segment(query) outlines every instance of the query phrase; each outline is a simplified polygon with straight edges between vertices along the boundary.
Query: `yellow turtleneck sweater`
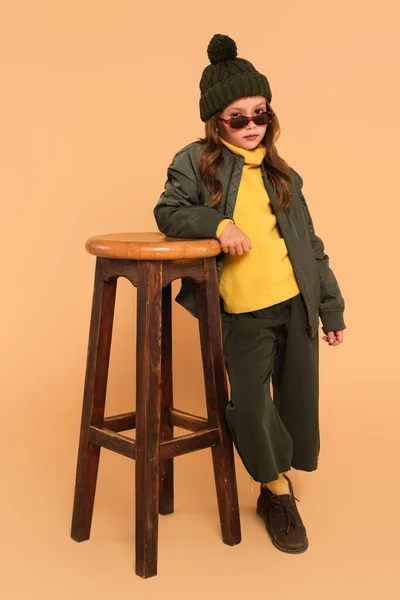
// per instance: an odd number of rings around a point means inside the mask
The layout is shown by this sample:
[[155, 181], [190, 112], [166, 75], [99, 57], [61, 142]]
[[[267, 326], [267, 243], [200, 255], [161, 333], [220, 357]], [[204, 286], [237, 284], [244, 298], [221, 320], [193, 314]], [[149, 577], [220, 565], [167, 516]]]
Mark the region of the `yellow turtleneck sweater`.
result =
[[[269, 197], [262, 178], [261, 164], [267, 149], [260, 143], [255, 149], [246, 149], [233, 145], [220, 137], [221, 142], [233, 152], [244, 157], [244, 165], [233, 216], [236, 224], [251, 240], [252, 248], [242, 255], [234, 255], [226, 254], [219, 281], [219, 293], [223, 299], [226, 312], [233, 313], [247, 312], [267, 307], [292, 297], [300, 293], [286, 245], [278, 227], [275, 215], [271, 209]], [[224, 219], [219, 223], [216, 233], [217, 238], [226, 225], [232, 219]]]

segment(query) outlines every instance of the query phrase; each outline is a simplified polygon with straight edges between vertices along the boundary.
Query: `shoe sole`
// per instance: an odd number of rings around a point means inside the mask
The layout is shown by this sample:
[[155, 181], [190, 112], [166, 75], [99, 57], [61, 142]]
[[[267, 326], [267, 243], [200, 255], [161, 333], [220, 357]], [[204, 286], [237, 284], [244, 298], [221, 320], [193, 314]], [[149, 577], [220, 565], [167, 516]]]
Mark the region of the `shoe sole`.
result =
[[264, 518], [264, 516], [260, 513], [258, 509], [257, 508], [257, 513], [263, 521], [265, 525], [271, 540], [271, 541], [275, 547], [281, 551], [288, 553], [293, 553], [297, 554], [302, 553], [306, 551], [309, 545], [309, 543], [307, 540], [307, 545], [303, 547], [304, 548], [290, 550], [279, 545], [274, 539], [271, 532], [269, 525], [268, 519]]

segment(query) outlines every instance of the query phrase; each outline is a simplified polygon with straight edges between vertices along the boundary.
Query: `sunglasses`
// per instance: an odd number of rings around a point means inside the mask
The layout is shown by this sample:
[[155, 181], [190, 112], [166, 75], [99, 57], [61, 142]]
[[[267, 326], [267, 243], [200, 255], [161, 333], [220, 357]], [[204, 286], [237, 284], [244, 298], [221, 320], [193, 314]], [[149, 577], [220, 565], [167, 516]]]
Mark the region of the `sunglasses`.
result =
[[269, 123], [273, 120], [274, 114], [271, 109], [267, 109], [267, 111], [261, 113], [253, 117], [239, 116], [228, 119], [223, 119], [219, 116], [219, 120], [223, 121], [228, 124], [231, 128], [240, 129], [246, 127], [251, 120], [257, 125], [264, 125]]

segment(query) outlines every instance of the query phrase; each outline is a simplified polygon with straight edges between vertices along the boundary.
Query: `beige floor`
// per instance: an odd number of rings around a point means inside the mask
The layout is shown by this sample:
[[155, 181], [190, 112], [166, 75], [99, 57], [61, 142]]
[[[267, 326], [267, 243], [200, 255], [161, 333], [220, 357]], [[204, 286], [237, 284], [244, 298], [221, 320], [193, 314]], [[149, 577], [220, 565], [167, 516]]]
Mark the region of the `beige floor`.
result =
[[[398, 597], [397, 571], [399, 562], [398, 485], [391, 494], [373, 485], [372, 478], [379, 482], [378, 467], [386, 468], [384, 453], [390, 448], [390, 441], [386, 440], [386, 449], [373, 441], [379, 433], [379, 417], [376, 430], [353, 444], [351, 431], [355, 413], [347, 409], [346, 421], [340, 422], [340, 411], [330, 413], [333, 397], [327, 397], [323, 414], [329, 418], [330, 427], [322, 429], [323, 441], [319, 470], [311, 473], [292, 470], [292, 479], [299, 502], [298, 506], [308, 531], [311, 546], [303, 555], [288, 555], [274, 548], [260, 519], [254, 511], [257, 489], [252, 494], [250, 481], [237, 455], [236, 459], [243, 541], [235, 547], [224, 545], [221, 539], [214, 487], [210, 449], [176, 458], [176, 507], [174, 515], [160, 516], [158, 576], [144, 581], [134, 574], [134, 462], [103, 449], [101, 459], [91, 539], [79, 544], [69, 538], [75, 468], [78, 415], [71, 412], [58, 433], [54, 430], [40, 443], [35, 442], [35, 432], [22, 425], [19, 440], [27, 447], [28, 455], [18, 454], [3, 463], [6, 468], [5, 480], [13, 483], [3, 486], [2, 567], [2, 584], [7, 600], [31, 598], [51, 599], [128, 597], [133, 598], [239, 598], [264, 595], [271, 598], [278, 593], [283, 598], [360, 599], [376, 597], [393, 600]], [[343, 452], [337, 453], [334, 447], [347, 445], [351, 448], [353, 462], [358, 468], [350, 469]], [[349, 398], [335, 400], [345, 406]]]

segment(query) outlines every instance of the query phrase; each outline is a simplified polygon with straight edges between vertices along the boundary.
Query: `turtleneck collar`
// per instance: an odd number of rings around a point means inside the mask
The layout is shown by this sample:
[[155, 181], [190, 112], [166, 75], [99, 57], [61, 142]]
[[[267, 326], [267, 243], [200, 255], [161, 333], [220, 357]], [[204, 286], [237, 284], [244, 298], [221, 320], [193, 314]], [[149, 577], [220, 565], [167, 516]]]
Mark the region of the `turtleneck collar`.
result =
[[266, 147], [260, 142], [256, 148], [252, 149], [246, 149], [232, 144], [228, 142], [220, 136], [219, 137], [220, 141], [229, 149], [234, 153], [240, 155], [244, 157], [244, 163], [248, 165], [255, 166], [259, 166], [262, 162], [265, 156], [266, 152]]

